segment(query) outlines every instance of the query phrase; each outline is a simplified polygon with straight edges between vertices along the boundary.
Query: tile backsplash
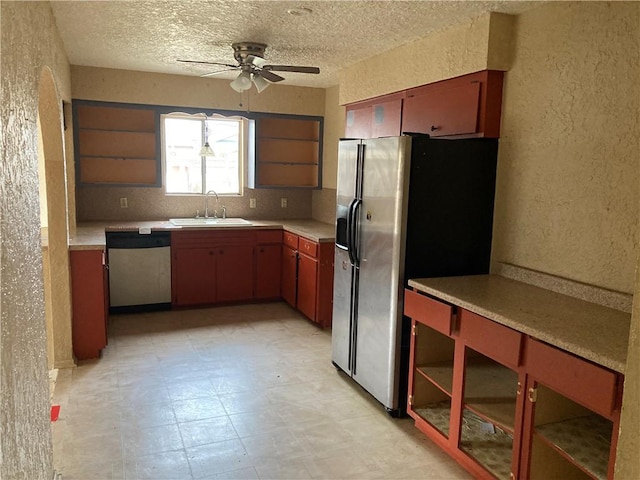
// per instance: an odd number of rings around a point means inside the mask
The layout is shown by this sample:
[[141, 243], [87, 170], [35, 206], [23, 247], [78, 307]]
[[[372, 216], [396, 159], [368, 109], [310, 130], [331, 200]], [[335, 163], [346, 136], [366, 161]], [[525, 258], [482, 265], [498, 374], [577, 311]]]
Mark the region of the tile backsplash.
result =
[[[76, 193], [77, 222], [82, 222], [106, 220], [161, 220], [171, 218], [194, 217], [197, 211], [204, 216], [204, 195], [187, 196], [165, 195], [162, 188], [128, 187], [83, 187], [77, 186]], [[226, 206], [227, 217], [240, 217], [250, 219], [303, 219], [312, 218], [312, 191], [301, 189], [244, 189], [244, 196], [221, 196], [216, 207], [215, 196], [209, 199], [209, 212], [216, 208], [221, 216], [221, 207]], [[127, 208], [121, 208], [121, 198], [126, 198]], [[250, 198], [255, 198], [256, 208], [250, 208]], [[286, 198], [286, 209], [281, 206], [283, 197]], [[319, 208], [319, 213], [324, 217], [331, 214], [323, 214]], [[335, 214], [335, 205], [331, 213]]]

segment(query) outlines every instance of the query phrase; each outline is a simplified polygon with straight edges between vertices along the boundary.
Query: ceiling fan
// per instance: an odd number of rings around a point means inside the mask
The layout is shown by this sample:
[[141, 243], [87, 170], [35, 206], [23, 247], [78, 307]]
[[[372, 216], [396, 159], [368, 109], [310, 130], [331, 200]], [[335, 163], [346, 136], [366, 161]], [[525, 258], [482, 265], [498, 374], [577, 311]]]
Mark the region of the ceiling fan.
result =
[[259, 93], [266, 89], [270, 84], [284, 80], [285, 78], [273, 72], [291, 72], [315, 74], [320, 74], [319, 67], [283, 65], [273, 65], [267, 64], [264, 58], [264, 53], [267, 45], [259, 43], [247, 42], [238, 42], [232, 44], [235, 59], [238, 63], [236, 65], [227, 63], [177, 59], [178, 62], [196, 64], [213, 65], [222, 66], [227, 68], [201, 75], [201, 77], [207, 77], [217, 75], [224, 72], [236, 70], [240, 70], [238, 77], [231, 82], [230, 86], [238, 92], [242, 92], [251, 88], [252, 81]]

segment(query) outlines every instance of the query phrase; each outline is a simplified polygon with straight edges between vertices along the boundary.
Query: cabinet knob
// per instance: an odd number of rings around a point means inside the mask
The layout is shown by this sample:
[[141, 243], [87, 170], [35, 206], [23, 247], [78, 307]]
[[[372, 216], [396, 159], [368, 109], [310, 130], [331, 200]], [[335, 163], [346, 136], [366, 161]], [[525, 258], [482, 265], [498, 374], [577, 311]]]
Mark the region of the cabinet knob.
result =
[[440, 127], [433, 125], [432, 125], [430, 129], [432, 132], [438, 130]]

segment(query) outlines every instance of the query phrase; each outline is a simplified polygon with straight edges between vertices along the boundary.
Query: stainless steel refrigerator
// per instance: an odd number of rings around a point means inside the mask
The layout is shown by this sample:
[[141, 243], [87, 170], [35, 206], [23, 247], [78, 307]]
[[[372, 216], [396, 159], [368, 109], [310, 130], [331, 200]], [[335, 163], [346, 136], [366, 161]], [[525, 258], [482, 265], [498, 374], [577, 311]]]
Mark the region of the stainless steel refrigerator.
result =
[[497, 149], [497, 139], [432, 139], [425, 135], [402, 136], [362, 140], [341, 140], [339, 145], [332, 337], [332, 359], [334, 364], [349, 375], [383, 405], [391, 415], [402, 415], [406, 408], [409, 342], [409, 320], [403, 318], [403, 291], [409, 278], [480, 274], [489, 272]]

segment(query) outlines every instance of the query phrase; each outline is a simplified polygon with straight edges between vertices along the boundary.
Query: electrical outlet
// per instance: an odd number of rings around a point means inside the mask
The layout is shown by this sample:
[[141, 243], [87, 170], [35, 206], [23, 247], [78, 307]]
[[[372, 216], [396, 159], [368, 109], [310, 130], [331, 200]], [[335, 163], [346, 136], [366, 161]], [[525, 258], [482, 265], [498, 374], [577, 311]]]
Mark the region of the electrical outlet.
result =
[[120, 208], [128, 208], [128, 201], [127, 197], [120, 197], [119, 202], [120, 200]]
[[281, 200], [281, 208], [287, 208], [287, 199], [286, 197], [282, 197]]
[[256, 198], [250, 198], [250, 208], [256, 208]]

